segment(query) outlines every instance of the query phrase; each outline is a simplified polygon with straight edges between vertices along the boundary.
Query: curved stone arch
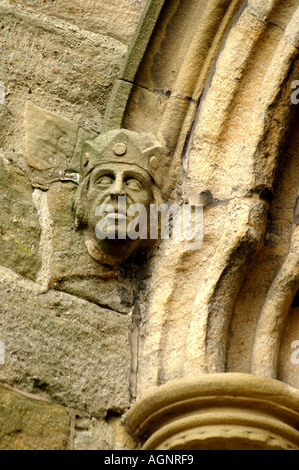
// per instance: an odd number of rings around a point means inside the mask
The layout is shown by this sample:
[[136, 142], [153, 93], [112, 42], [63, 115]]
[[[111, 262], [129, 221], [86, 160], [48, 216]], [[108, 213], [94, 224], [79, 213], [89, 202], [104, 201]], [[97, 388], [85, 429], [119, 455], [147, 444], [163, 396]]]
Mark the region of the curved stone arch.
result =
[[[281, 340], [286, 318], [294, 298], [299, 288], [299, 235], [298, 226], [295, 225], [291, 240], [290, 250], [268, 293], [257, 327], [252, 354], [252, 361], [251, 370], [253, 374], [268, 377], [276, 378], [278, 373], [278, 363]], [[299, 35], [298, 31], [299, 17], [299, 7], [295, 13], [285, 32], [284, 38], [287, 43], [298, 49], [299, 45]]]
[[[276, 378], [278, 373], [278, 363], [281, 340], [286, 319], [293, 300], [299, 288], [299, 235], [298, 226], [294, 225], [289, 252], [269, 291], [262, 311], [258, 323], [253, 346], [251, 370], [252, 374], [268, 377]], [[299, 7], [295, 13], [285, 32], [284, 41], [281, 45], [281, 50], [286, 43], [295, 48], [299, 49], [299, 35], [298, 31], [299, 19]], [[283, 64], [287, 71], [289, 55], [285, 53], [285, 60]]]
[[[183, 319], [190, 322], [185, 345], [174, 344], [175, 316], [171, 303], [177, 283], [175, 277], [186, 254], [181, 247], [167, 245], [168, 257], [172, 257], [174, 274], [167, 280], [162, 276], [161, 293], [158, 285], [153, 297], [142, 336], [147, 336], [142, 341], [139, 376], [142, 390], [143, 384], [157, 384], [179, 376], [210, 372], [224, 372], [226, 365], [226, 351], [231, 315], [243, 281], [249, 267], [262, 245], [267, 221], [268, 198], [273, 188], [281, 143], [288, 130], [288, 123], [291, 112], [290, 93], [290, 73], [298, 53], [294, 39], [295, 35], [292, 20], [288, 25], [284, 34], [282, 28], [277, 28], [275, 37], [270, 34], [266, 41], [263, 36], [272, 25], [271, 19], [283, 2], [278, 1], [260, 5], [252, 1], [239, 15], [220, 50], [218, 59], [199, 106], [196, 121], [193, 126], [195, 138], [202, 143], [200, 161], [212, 161], [212, 157], [220, 148], [222, 162], [231, 151], [236, 165], [232, 169], [235, 180], [240, 182], [237, 189], [231, 187], [226, 214], [228, 220], [223, 230], [216, 249], [210, 260], [190, 314], [182, 312]], [[246, 76], [248, 85], [250, 62], [259, 48], [262, 52], [268, 48], [267, 61], [263, 69], [256, 110], [248, 109], [248, 134], [242, 134], [242, 116], [233, 114], [235, 100], [241, 90], [240, 78]], [[192, 175], [199, 163], [198, 156], [193, 154], [189, 145], [190, 153], [185, 155], [185, 169]], [[167, 372], [167, 362], [175, 362], [177, 354], [184, 355], [183, 369], [177, 369], [174, 376]], [[158, 359], [159, 370], [152, 372], [151, 381], [146, 378], [148, 364], [153, 364], [155, 355]], [[238, 138], [232, 141], [230, 131], [237, 126], [241, 127]], [[245, 162], [245, 169], [239, 170], [237, 163], [241, 157]], [[209, 123], [211, 111], [215, 117], [213, 126]], [[195, 186], [185, 184], [186, 190], [194, 189], [198, 183], [198, 178]], [[289, 18], [294, 9], [293, 4], [288, 13]], [[216, 176], [211, 169], [210, 181]], [[245, 21], [249, 21], [249, 27], [245, 29]], [[243, 136], [246, 144], [241, 146]], [[225, 82], [220, 87], [220, 78]], [[246, 46], [239, 53], [242, 44]]]
[[[121, 127], [141, 132], [148, 131], [149, 126], [154, 135], [167, 143], [167, 156], [162, 168], [167, 168], [167, 178], [164, 182], [164, 192], [166, 199], [176, 189], [182, 153], [192, 126], [205, 84], [222, 42], [239, 10], [244, 8], [245, 2], [241, 0], [213, 0], [208, 2], [204, 0], [165, 1], [159, 0], [150, 0], [145, 10], [120, 76], [116, 83], [106, 112], [102, 132]], [[158, 55], [161, 59], [157, 70], [156, 64]]]
[[[154, 386], [171, 378], [164, 363], [165, 359], [171, 362], [179, 354], [184, 365], [177, 368], [175, 376], [205, 372], [225, 372], [227, 338], [232, 310], [248, 268], [262, 245], [267, 220], [268, 194], [273, 188], [280, 144], [287, 129], [290, 110], [290, 97], [285, 85], [297, 53], [296, 33], [290, 21], [283, 36], [283, 27], [275, 25], [275, 34], [266, 36], [283, 1], [275, 0], [242, 2], [237, 0], [215, 0], [211, 2], [190, 0], [178, 1], [151, 0], [146, 9], [121, 75], [117, 81], [106, 114], [102, 131], [123, 127], [137, 131], [150, 131], [166, 140], [168, 156], [161, 164], [161, 170], [167, 177], [164, 188], [164, 198], [176, 197], [178, 179], [187, 196], [193, 190], [198, 193], [209, 189], [209, 183], [222, 189], [213, 200], [225, 200], [227, 222], [213, 254], [206, 264], [206, 274], [201, 280], [201, 285], [190, 312], [180, 313], [189, 328], [183, 344], [174, 343], [173, 331], [177, 328], [172, 302], [178, 284], [177, 279], [182, 277], [181, 265], [186, 255], [184, 248], [176, 243], [166, 243], [164, 251], [173, 273], [165, 278], [158, 258], [155, 273], [155, 291], [149, 303], [140, 338], [139, 381], [146, 386]], [[243, 103], [248, 125], [244, 126], [244, 118], [238, 111], [240, 93], [252, 93], [249, 85], [253, 57], [259, 52], [261, 63], [264, 51], [268, 53], [266, 64], [262, 64], [260, 93], [250, 98], [258, 104], [255, 110]], [[214, 170], [215, 161], [222, 172], [226, 171], [225, 162], [232, 154], [230, 174], [223, 188], [223, 180]], [[192, 153], [192, 143], [196, 138], [201, 144], [200, 155]], [[199, 165], [209, 166], [206, 180], [201, 179]], [[237, 163], [241, 159], [246, 163], [241, 170]], [[294, 4], [290, 4], [287, 17], [293, 12]], [[239, 133], [232, 139], [232, 132], [237, 128]], [[202, 54], [203, 43], [209, 44]], [[156, 360], [159, 368], [152, 367]], [[148, 380], [148, 368], [152, 370]]]
[[289, 253], [283, 265], [275, 279], [268, 293], [258, 324], [253, 348], [251, 372], [255, 375], [273, 378], [277, 378], [279, 353], [281, 341], [286, 319], [293, 300], [299, 288], [299, 227], [295, 226], [292, 237], [291, 246]]
[[[235, 210], [241, 206], [241, 202], [232, 202], [228, 210], [228, 223], [209, 268], [206, 276], [203, 280], [203, 285], [196, 298], [191, 315], [190, 331], [187, 341], [185, 370], [189, 375], [196, 371], [203, 372], [225, 372], [226, 348], [231, 315], [236, 299], [247, 269], [257, 253], [262, 243], [266, 225], [267, 201], [262, 202], [263, 197], [261, 192], [259, 198], [255, 199], [251, 197], [243, 198], [243, 203], [246, 208], [239, 217], [234, 214]], [[282, 97], [282, 91], [298, 52], [294, 46], [288, 42], [289, 36], [289, 31], [294, 31], [294, 23], [298, 21], [296, 12], [286, 31], [285, 35], [278, 44], [273, 58], [270, 63], [261, 88], [262, 92], [255, 113], [262, 118], [257, 119], [255, 142], [253, 146], [252, 162], [258, 171], [254, 171], [250, 191], [244, 187], [244, 192], [248, 191], [247, 195], [258, 188], [272, 190], [279, 156], [279, 146], [287, 130], [284, 122], [288, 122], [291, 108], [290, 95], [288, 90]], [[271, 121], [278, 109], [281, 131], [276, 133], [271, 128]], [[213, 137], [217, 140], [222, 133], [223, 116], [219, 122], [218, 133]], [[271, 333], [272, 322], [268, 330], [266, 325], [263, 330], [266, 335]], [[254, 45], [250, 43], [247, 51], [249, 56]], [[259, 346], [256, 346], [256, 359], [258, 364]], [[267, 165], [260, 164], [267, 157]], [[256, 220], [257, 224], [252, 224], [249, 220]], [[239, 62], [235, 70], [237, 76]], [[229, 47], [229, 40], [225, 47]]]

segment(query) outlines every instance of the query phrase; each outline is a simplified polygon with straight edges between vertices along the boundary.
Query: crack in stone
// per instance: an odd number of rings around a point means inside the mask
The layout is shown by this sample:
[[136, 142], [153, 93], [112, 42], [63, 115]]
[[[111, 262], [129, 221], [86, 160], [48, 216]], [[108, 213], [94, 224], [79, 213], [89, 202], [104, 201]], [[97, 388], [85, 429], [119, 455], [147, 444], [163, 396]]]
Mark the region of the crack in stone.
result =
[[166, 90], [160, 89], [147, 87], [128, 80], [122, 79], [118, 79], [121, 81], [137, 87], [151, 92], [170, 97], [174, 97], [182, 100], [190, 102], [197, 103], [198, 101], [187, 95], [183, 95], [177, 92], [173, 92], [170, 90], [164, 91]]

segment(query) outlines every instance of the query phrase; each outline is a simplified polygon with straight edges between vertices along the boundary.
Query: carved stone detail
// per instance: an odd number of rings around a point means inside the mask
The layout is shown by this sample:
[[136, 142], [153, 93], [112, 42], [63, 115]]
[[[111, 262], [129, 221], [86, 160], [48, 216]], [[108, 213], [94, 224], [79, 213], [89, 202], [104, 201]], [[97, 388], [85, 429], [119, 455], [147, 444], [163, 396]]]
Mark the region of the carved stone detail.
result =
[[299, 450], [299, 408], [298, 404], [299, 392], [275, 380], [256, 377], [245, 374], [211, 374], [174, 381], [158, 388], [145, 396], [131, 408], [126, 417], [126, 424], [131, 433], [139, 439], [142, 450], [295, 450]]
[[[100, 136], [93, 141], [89, 141], [84, 144], [81, 161], [81, 181], [75, 199], [76, 224], [86, 229], [86, 236], [95, 242], [99, 251], [117, 260], [121, 260], [126, 258], [139, 248], [146, 245], [141, 238], [130, 237], [128, 230], [129, 224], [133, 219], [129, 214], [130, 207], [134, 205], [141, 205], [146, 211], [148, 221], [150, 204], [161, 202], [161, 197], [159, 179], [159, 162], [163, 154], [163, 146], [151, 134], [139, 133], [122, 129], [108, 132]], [[94, 259], [101, 260], [101, 255], [95, 251], [95, 243], [86, 242], [89, 253]], [[120, 201], [123, 197], [123, 204], [121, 208]], [[149, 240], [149, 235], [144, 239]], [[145, 226], [145, 232], [149, 231]]]

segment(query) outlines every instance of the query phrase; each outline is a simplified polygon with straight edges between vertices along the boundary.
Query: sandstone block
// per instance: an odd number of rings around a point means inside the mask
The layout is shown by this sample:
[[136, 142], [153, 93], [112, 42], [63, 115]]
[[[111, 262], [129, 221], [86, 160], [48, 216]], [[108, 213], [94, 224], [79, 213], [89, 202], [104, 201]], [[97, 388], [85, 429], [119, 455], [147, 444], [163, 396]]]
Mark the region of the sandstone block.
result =
[[9, 389], [0, 386], [0, 450], [69, 450], [70, 419], [68, 414], [64, 408], [60, 406], [26, 397]]

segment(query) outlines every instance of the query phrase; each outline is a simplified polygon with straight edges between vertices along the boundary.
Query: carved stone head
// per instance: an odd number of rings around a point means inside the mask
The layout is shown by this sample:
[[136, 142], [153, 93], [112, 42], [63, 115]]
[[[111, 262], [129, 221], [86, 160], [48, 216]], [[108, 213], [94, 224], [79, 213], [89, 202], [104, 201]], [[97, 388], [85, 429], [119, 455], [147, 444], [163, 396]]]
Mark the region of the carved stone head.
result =
[[[157, 181], [157, 172], [163, 151], [162, 145], [149, 134], [142, 134], [122, 129], [108, 132], [90, 142], [86, 142], [83, 150], [81, 162], [81, 181], [76, 195], [75, 206], [77, 225], [83, 227], [87, 231], [89, 239], [89, 247], [93, 245], [92, 256], [95, 247], [103, 253], [118, 258], [125, 259], [141, 246], [145, 245], [144, 238], [130, 236], [128, 228], [133, 221], [133, 215], [129, 208], [134, 205], [139, 205], [149, 213], [151, 203], [161, 203], [161, 195]], [[148, 224], [150, 217], [144, 218], [144, 224]], [[148, 228], [143, 226], [143, 233], [147, 233]]]

